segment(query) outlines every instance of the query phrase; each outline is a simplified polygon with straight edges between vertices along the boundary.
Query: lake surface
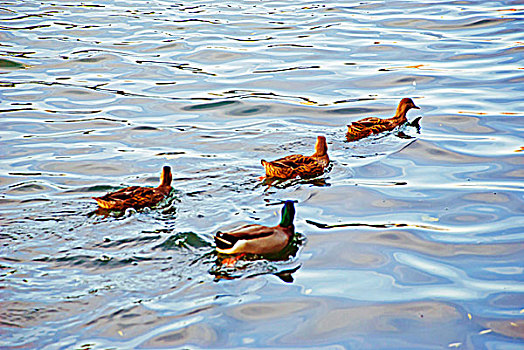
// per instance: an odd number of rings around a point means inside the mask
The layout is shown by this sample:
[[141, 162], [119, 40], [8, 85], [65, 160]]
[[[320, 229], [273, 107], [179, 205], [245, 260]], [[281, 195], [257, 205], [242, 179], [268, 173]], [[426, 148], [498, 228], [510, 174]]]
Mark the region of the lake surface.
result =
[[[521, 1], [374, 1], [354, 2], [224, 1], [5, 1], [0, 4], [0, 240], [0, 348], [55, 349], [250, 349], [524, 349], [524, 7]], [[247, 223], [278, 224], [282, 200], [296, 200], [296, 237], [285, 259], [242, 259], [235, 268], [221, 266], [214, 250], [213, 233]], [[175, 191], [159, 208], [101, 216], [92, 197], [129, 185], [156, 186], [162, 165], [173, 167]], [[326, 135], [332, 164], [330, 171], [320, 178], [263, 184], [261, 159], [271, 160], [293, 153], [312, 154], [317, 135]], [[410, 126], [352, 143], [345, 141], [346, 124], [367, 116], [390, 117], [402, 97], [411, 97], [421, 109], [408, 112], [408, 120], [421, 116], [420, 130]]]

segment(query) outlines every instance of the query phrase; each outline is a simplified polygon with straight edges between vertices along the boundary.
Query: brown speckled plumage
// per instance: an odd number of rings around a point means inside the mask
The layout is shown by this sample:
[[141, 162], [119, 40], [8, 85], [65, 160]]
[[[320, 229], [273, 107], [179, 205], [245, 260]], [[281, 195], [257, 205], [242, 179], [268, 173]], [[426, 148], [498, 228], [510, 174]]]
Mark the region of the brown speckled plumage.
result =
[[394, 130], [394, 128], [407, 122], [406, 114], [411, 108], [419, 109], [410, 98], [403, 98], [399, 104], [395, 116], [391, 118], [383, 119], [374, 117], [370, 117], [351, 123], [348, 127], [348, 131], [346, 135], [348, 141], [355, 141], [371, 135], [386, 131]]
[[101, 208], [113, 210], [123, 210], [130, 208], [139, 209], [156, 205], [166, 197], [172, 189], [171, 185], [172, 179], [171, 168], [168, 166], [164, 166], [162, 171], [160, 184], [157, 188], [134, 186], [124, 188], [115, 192], [109, 193], [101, 197], [93, 197]]
[[286, 179], [301, 177], [314, 177], [322, 174], [329, 163], [329, 158], [327, 152], [327, 147], [326, 138], [323, 136], [318, 136], [315, 148], [316, 152], [312, 156], [294, 155], [287, 156], [270, 162], [261, 159], [261, 162], [265, 169], [266, 175], [268, 178], [272, 177]]

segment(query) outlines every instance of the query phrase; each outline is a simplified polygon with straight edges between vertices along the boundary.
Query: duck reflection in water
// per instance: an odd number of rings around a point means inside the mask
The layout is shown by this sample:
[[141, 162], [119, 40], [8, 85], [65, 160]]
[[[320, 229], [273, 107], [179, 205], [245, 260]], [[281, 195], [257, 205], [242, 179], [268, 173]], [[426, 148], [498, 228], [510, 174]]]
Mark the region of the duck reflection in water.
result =
[[294, 282], [294, 278], [293, 274], [300, 269], [301, 265], [299, 265], [291, 268], [278, 271], [279, 272], [268, 271], [269, 269], [267, 268], [262, 271], [254, 271], [247, 276], [241, 275], [235, 275], [218, 269], [211, 272], [209, 272], [215, 276], [214, 282], [218, 282], [222, 280], [233, 280], [242, 277], [253, 277], [270, 273], [282, 280], [283, 282], [290, 283]]
[[260, 184], [263, 186], [266, 186], [265, 191], [267, 191], [272, 188], [283, 189], [293, 186], [299, 183], [302, 184], [306, 184], [311, 185], [317, 187], [326, 187], [330, 186], [330, 184], [325, 177], [317, 177], [316, 178], [302, 179], [298, 178], [292, 179], [265, 178]]

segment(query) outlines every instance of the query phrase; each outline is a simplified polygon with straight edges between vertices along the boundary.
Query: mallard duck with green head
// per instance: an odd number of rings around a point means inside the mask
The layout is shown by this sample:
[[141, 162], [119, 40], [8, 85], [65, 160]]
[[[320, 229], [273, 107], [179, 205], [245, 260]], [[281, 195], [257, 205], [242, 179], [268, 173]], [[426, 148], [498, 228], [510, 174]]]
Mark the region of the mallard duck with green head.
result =
[[260, 255], [277, 253], [281, 251], [288, 245], [294, 234], [294, 226], [293, 222], [295, 214], [294, 202], [289, 200], [284, 203], [281, 216], [281, 221], [279, 225], [271, 227], [255, 224], [246, 225], [228, 232], [217, 232], [214, 238], [216, 245], [216, 249], [219, 253], [226, 254], [256, 254]]
[[369, 117], [352, 123], [348, 126], [348, 130], [346, 136], [348, 141], [355, 141], [377, 133], [393, 130], [394, 128], [407, 122], [408, 121], [406, 115], [410, 109], [419, 109], [410, 98], [403, 98], [398, 105], [395, 115], [392, 118], [382, 119], [374, 117]]

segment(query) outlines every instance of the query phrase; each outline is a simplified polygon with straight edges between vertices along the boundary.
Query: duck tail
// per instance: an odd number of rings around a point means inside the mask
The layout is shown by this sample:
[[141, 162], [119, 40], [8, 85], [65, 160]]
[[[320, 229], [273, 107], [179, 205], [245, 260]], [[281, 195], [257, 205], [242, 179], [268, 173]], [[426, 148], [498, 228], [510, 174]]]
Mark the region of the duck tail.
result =
[[422, 117], [418, 117], [416, 118], [411, 122], [407, 124], [414, 127], [418, 130], [417, 131], [421, 132], [420, 131], [420, 121]]
[[224, 250], [231, 249], [234, 245], [238, 239], [236, 239], [232, 236], [222, 232], [218, 231], [214, 237], [215, 243], [218, 249]]
[[105, 200], [100, 197], [92, 197], [98, 204], [101, 208], [107, 209], [111, 209], [115, 207], [115, 202], [113, 201], [109, 201]]

